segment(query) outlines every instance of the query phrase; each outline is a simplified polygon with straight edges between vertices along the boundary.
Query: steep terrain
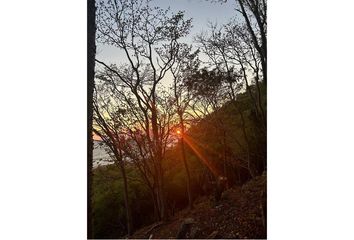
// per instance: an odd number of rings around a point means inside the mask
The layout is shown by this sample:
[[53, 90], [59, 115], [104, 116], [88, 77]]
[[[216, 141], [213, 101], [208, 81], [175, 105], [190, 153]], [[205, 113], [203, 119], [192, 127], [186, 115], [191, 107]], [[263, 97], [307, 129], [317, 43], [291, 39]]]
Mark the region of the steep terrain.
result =
[[164, 223], [157, 223], [137, 230], [130, 238], [175, 238], [178, 236], [184, 238], [219, 238], [262, 239], [266, 238], [265, 222], [266, 216], [266, 173], [253, 179], [245, 184], [241, 187], [233, 187], [223, 192], [221, 200], [217, 203], [210, 197], [203, 197], [196, 200], [192, 211], [184, 210], [177, 213], [171, 219]]

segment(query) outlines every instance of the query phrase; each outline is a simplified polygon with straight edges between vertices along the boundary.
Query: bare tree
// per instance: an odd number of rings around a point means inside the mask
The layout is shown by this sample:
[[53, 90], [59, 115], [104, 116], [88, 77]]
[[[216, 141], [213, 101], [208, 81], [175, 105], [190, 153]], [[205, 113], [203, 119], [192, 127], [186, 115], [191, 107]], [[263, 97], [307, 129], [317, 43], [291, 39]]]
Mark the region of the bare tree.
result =
[[262, 68], [264, 82], [267, 83], [267, 0], [236, 0], [239, 6], [236, 10], [241, 13], [244, 18], [245, 22], [246, 22], [247, 28], [252, 38], [253, 44], [257, 51], [260, 56]]
[[170, 14], [169, 10], [164, 10], [158, 7], [151, 7], [151, 0], [119, 0], [115, 1], [110, 0], [100, 3], [97, 17], [98, 31], [98, 40], [105, 44], [113, 45], [122, 51], [129, 67], [122, 71], [114, 68], [98, 60], [95, 60], [115, 75], [131, 94], [140, 112], [140, 120], [139, 124], [147, 139], [151, 153], [151, 160], [157, 173], [155, 177], [157, 184], [157, 200], [159, 208], [160, 218], [164, 220], [166, 217], [162, 162], [164, 157], [163, 152], [163, 140], [162, 128], [158, 128], [161, 122], [161, 116], [157, 104], [158, 99], [157, 92], [158, 87], [161, 81], [165, 78], [166, 74], [175, 63], [176, 58], [179, 48], [179, 39], [188, 34], [191, 27], [191, 20], [184, 20], [184, 15], [182, 11], [175, 14]]
[[[186, 84], [190, 90], [191, 94], [195, 96], [189, 104], [191, 114], [194, 119], [215, 129], [215, 133], [214, 138], [218, 138], [222, 146], [222, 150], [221, 156], [223, 160], [223, 173], [227, 178], [228, 166], [229, 164], [227, 158], [228, 145], [227, 138], [231, 133], [227, 132], [224, 121], [224, 116], [218, 113], [222, 108], [226, 104], [230, 101], [235, 102], [229, 90], [229, 84], [227, 81], [227, 75], [221, 72], [216, 69], [212, 70], [202, 69], [191, 74], [186, 81]], [[248, 158], [249, 154], [248, 139], [246, 134], [245, 123], [243, 118], [243, 114], [239, 106], [237, 109], [241, 115], [241, 121], [242, 123], [241, 128], [245, 136], [246, 146], [244, 146], [236, 137], [232, 137], [241, 150], [247, 153], [246, 167], [249, 161]], [[240, 86], [235, 84], [233, 88], [239, 92]], [[239, 159], [243, 159], [243, 157], [239, 157]], [[224, 96], [230, 96], [228, 98]], [[220, 153], [216, 154], [220, 156]]]
[[[235, 0], [236, 6], [236, 11], [242, 15], [244, 25], [246, 26], [249, 33], [251, 37], [252, 43], [258, 53], [259, 54], [262, 68], [264, 82], [267, 83], [267, 0]], [[224, 3], [229, 0], [210, 0], [213, 2], [219, 2]]]
[[[209, 60], [208, 65], [224, 75], [224, 79], [226, 86], [229, 90], [229, 97], [231, 101], [236, 101], [236, 95], [243, 88], [245, 88], [251, 99], [254, 105], [254, 109], [259, 119], [261, 124], [265, 125], [266, 120], [262, 102], [260, 85], [259, 81], [260, 77], [260, 61], [254, 48], [246, 26], [242, 26], [238, 21], [233, 20], [221, 27], [214, 24], [209, 25], [210, 35], [205, 34], [201, 34], [196, 37], [196, 41], [201, 47], [203, 53], [206, 54]], [[256, 90], [252, 90], [251, 86], [254, 82], [257, 86]]]
[[238, 19], [230, 20], [230, 22], [219, 27], [215, 24], [210, 24], [209, 29], [209, 34], [202, 33], [196, 37], [196, 41], [199, 45], [202, 52], [208, 57], [207, 66], [218, 71], [220, 75], [224, 75], [224, 83], [228, 90], [228, 95], [230, 100], [234, 105], [241, 117], [242, 129], [247, 148], [249, 169], [252, 176], [258, 175], [250, 156], [251, 152], [250, 138], [246, 130], [245, 118], [240, 106], [236, 99], [237, 95], [244, 89], [246, 90], [252, 103], [257, 122], [256, 125], [259, 125], [259, 134], [263, 137], [266, 133], [266, 113], [264, 109], [265, 105], [262, 96], [265, 92], [265, 85], [261, 86], [260, 80], [265, 81], [265, 72], [263, 68], [262, 62], [266, 64], [266, 59], [261, 60], [266, 54], [260, 55], [259, 48], [254, 42], [253, 34], [261, 34], [253, 28], [254, 32], [249, 31], [248, 20], [253, 18], [247, 15], [247, 21], [243, 22]]
[[[154, 157], [154, 146], [150, 136], [151, 130], [147, 131], [146, 126], [151, 124], [145, 121], [145, 114], [141, 110], [137, 101], [133, 94], [126, 89], [125, 85], [121, 83], [120, 79], [111, 71], [115, 69], [113, 65], [111, 69], [106, 68], [98, 73], [97, 76], [100, 80], [97, 92], [101, 94], [106, 100], [102, 106], [106, 112], [103, 117], [113, 121], [112, 125], [114, 129], [118, 129], [120, 136], [124, 136], [124, 140], [120, 147], [129, 162], [133, 163], [140, 175], [143, 181], [150, 191], [154, 205], [154, 211], [157, 219], [161, 219], [160, 208], [161, 205], [159, 197], [158, 186], [158, 174], [159, 172], [157, 163]], [[162, 147], [162, 155], [164, 156], [168, 146], [171, 146], [172, 140], [169, 138], [172, 127], [175, 124], [173, 120], [174, 111], [171, 107], [172, 101], [167, 92], [159, 89], [156, 99], [156, 108], [159, 109], [158, 118], [158, 129], [160, 134]], [[129, 74], [129, 69], [125, 71]]]
[[113, 155], [114, 162], [120, 169], [123, 181], [124, 190], [123, 194], [126, 213], [126, 217], [127, 229], [128, 237], [132, 232], [132, 223], [131, 208], [129, 202], [127, 177], [126, 175], [125, 160], [124, 162], [125, 157], [123, 153], [124, 136], [121, 131], [122, 126], [119, 120], [121, 114], [124, 114], [125, 110], [116, 105], [110, 104], [110, 95], [105, 93], [104, 89], [105, 85], [97, 85], [95, 89], [99, 89], [99, 94], [95, 94], [93, 109], [94, 111], [94, 125], [93, 130], [96, 135], [100, 137], [105, 144]]
[[188, 89], [184, 83], [184, 79], [187, 78], [199, 67], [198, 50], [193, 52], [192, 51], [192, 46], [185, 45], [182, 45], [176, 61], [176, 66], [171, 68], [171, 72], [173, 76], [173, 83], [174, 103], [178, 117], [178, 124], [179, 128], [177, 133], [179, 137], [179, 144], [180, 142], [182, 160], [186, 171], [187, 181], [188, 205], [190, 211], [193, 207], [193, 198], [191, 188], [191, 181], [190, 172], [186, 158], [184, 138], [186, 130], [186, 125], [187, 111], [189, 104], [192, 99], [192, 95], [189, 93]]

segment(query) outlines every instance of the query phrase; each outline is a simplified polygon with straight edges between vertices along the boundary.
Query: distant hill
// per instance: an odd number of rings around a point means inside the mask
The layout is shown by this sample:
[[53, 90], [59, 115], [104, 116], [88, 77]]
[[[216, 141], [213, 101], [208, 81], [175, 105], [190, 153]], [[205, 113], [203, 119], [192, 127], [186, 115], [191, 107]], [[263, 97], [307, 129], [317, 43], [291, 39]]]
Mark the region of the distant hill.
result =
[[[185, 153], [191, 175], [191, 188], [194, 200], [194, 209], [189, 212], [187, 208], [188, 200], [186, 188], [186, 171], [181, 159], [180, 144], [172, 145], [166, 151], [166, 156], [163, 162], [165, 195], [169, 220], [164, 223], [157, 222], [154, 213], [154, 203], [149, 188], [142, 182], [140, 172], [131, 164], [126, 164], [126, 173], [128, 180], [129, 199], [131, 203], [134, 233], [131, 238], [177, 238], [184, 222], [192, 219], [189, 233], [184, 237], [189, 238], [265, 238], [266, 215], [265, 211], [266, 175], [266, 134], [256, 114], [254, 104], [248, 93], [239, 93], [235, 102], [227, 102], [214, 112], [191, 124], [186, 133]], [[95, 162], [93, 191], [94, 231], [94, 238], [105, 238], [109, 239], [126, 237], [126, 222], [123, 194], [123, 183], [121, 173], [118, 166], [113, 164], [109, 165], [109, 155], [100, 141], [95, 141], [94, 158]], [[228, 188], [222, 193], [220, 202], [216, 203], [215, 175], [212, 170], [224, 174], [228, 180]], [[265, 115], [267, 110], [264, 88], [261, 97]], [[250, 167], [252, 168], [255, 177], [251, 177]], [[253, 85], [251, 90], [255, 93]]]

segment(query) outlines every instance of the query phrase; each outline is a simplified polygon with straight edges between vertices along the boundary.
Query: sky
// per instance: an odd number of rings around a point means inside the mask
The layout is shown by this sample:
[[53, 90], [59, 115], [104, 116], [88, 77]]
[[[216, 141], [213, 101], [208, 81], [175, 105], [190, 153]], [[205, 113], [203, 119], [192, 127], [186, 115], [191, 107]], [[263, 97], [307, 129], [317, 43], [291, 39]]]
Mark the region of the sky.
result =
[[[154, 0], [153, 4], [165, 9], [165, 8], [170, 7], [172, 12], [176, 12], [180, 10], [185, 11], [186, 18], [193, 18], [192, 23], [193, 27], [186, 41], [190, 43], [195, 35], [207, 29], [208, 21], [216, 22], [219, 24], [226, 23], [228, 19], [229, 19], [235, 16], [236, 12], [234, 9], [235, 5], [235, 1], [229, 1], [226, 3], [221, 4], [205, 0]], [[121, 56], [120, 52], [115, 47], [111, 47], [106, 45], [98, 44], [96, 58], [103, 61], [107, 63], [122, 63]]]
[[[191, 43], [195, 35], [207, 29], [208, 23], [209, 21], [216, 22], [220, 24], [226, 23], [229, 19], [235, 16], [236, 12], [234, 9], [235, 7], [235, 1], [229, 1], [223, 4], [215, 2], [204, 0], [153, 0], [153, 4], [165, 9], [169, 7], [172, 12], [176, 12], [180, 10], [185, 11], [186, 18], [192, 18], [192, 24], [193, 26], [189, 35], [185, 40], [189, 43]], [[125, 55], [115, 47], [104, 45], [97, 43], [97, 49], [96, 58], [108, 64], [114, 63], [119, 64], [125, 62]], [[163, 83], [166, 87], [171, 83], [172, 79], [169, 73], [167, 73], [165, 79]], [[100, 138], [94, 135], [94, 139], [98, 140]]]

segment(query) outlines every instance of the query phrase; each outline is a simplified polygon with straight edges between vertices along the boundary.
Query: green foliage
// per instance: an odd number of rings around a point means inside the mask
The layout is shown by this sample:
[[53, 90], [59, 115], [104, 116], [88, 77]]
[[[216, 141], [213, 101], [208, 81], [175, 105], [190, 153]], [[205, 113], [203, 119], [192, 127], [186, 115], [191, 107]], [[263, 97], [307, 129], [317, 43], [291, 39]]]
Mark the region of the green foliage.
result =
[[[123, 195], [124, 189], [119, 167], [115, 165], [108, 165], [106, 166], [101, 166], [93, 170], [93, 202], [94, 224], [94, 237], [99, 239], [104, 238], [117, 238], [126, 234], [126, 220]], [[138, 174], [133, 168], [128, 167], [127, 171], [130, 202], [133, 207], [133, 216], [138, 216], [133, 219], [133, 223], [136, 228], [153, 221], [151, 209], [153, 209], [152, 203], [149, 200], [149, 193], [145, 186], [138, 181]]]
[[[125, 166], [126, 175], [124, 183], [118, 166], [114, 165], [101, 166], [93, 170], [93, 202], [94, 238], [120, 238], [127, 234], [127, 220], [125, 204], [130, 204], [132, 210], [133, 230], [156, 221], [155, 214], [165, 221], [166, 214], [172, 216], [176, 210], [185, 207], [190, 200], [186, 185], [192, 189], [193, 197], [211, 193], [216, 181], [222, 179], [230, 185], [240, 184], [266, 170], [266, 86], [261, 83], [266, 83], [266, 16], [264, 3], [252, 5], [253, 1], [237, 1], [245, 20], [232, 22], [221, 27], [211, 24], [209, 34], [197, 36], [195, 40], [198, 50], [192, 51], [195, 47], [184, 44], [179, 40], [189, 34], [192, 24], [191, 19], [185, 19], [184, 12], [173, 13], [168, 9], [150, 6], [150, 0], [124, 0], [116, 1], [108, 0], [98, 2], [98, 13], [96, 17], [97, 37], [98, 42], [116, 47], [124, 52], [126, 63], [119, 66], [106, 64], [96, 59], [102, 68], [97, 71], [97, 81], [94, 99], [94, 130], [105, 142], [115, 154], [117, 163]], [[182, 130], [181, 138], [185, 143], [185, 159], [181, 154], [181, 143], [176, 144], [170, 132], [178, 123]], [[161, 88], [162, 82], [170, 71], [175, 79], [174, 94]], [[206, 54], [209, 59], [202, 63], [197, 56], [199, 52]], [[186, 118], [187, 112], [192, 116], [193, 120]], [[252, 29], [251, 24], [257, 24], [258, 28]], [[167, 153], [162, 151], [167, 145]], [[189, 122], [191, 127], [185, 127]], [[128, 201], [122, 196], [128, 196]], [[189, 167], [185, 167], [186, 161]]]
[[[247, 148], [245, 139], [241, 130], [242, 126], [239, 108], [242, 112], [245, 122], [246, 132], [250, 139], [250, 156], [260, 173], [264, 170], [266, 159], [266, 135], [261, 132], [258, 120], [254, 117], [252, 101], [247, 93], [242, 93], [237, 96], [238, 101], [225, 103], [221, 108], [190, 128], [186, 134], [197, 141], [203, 152], [216, 167], [229, 178], [232, 184], [241, 184], [250, 178], [250, 174], [246, 169]], [[123, 195], [123, 182], [119, 167], [115, 165], [106, 165], [94, 169], [93, 188], [94, 232], [95, 238], [118, 238], [126, 235], [126, 220]], [[181, 157], [181, 149], [178, 144], [167, 150], [164, 166], [165, 188], [169, 215], [187, 206], [188, 200], [186, 185], [186, 172]], [[154, 209], [152, 200], [149, 190], [142, 182], [136, 169], [128, 164], [126, 169], [128, 180], [129, 200], [132, 207], [133, 225], [134, 229], [154, 222]], [[187, 162], [190, 169], [193, 198], [205, 194], [211, 194], [213, 177], [210, 171], [189, 146], [185, 144]], [[224, 170], [223, 153], [227, 158], [226, 173]], [[225, 137], [221, 134], [220, 130], [225, 131]], [[224, 143], [226, 143], [226, 151], [224, 152]]]

